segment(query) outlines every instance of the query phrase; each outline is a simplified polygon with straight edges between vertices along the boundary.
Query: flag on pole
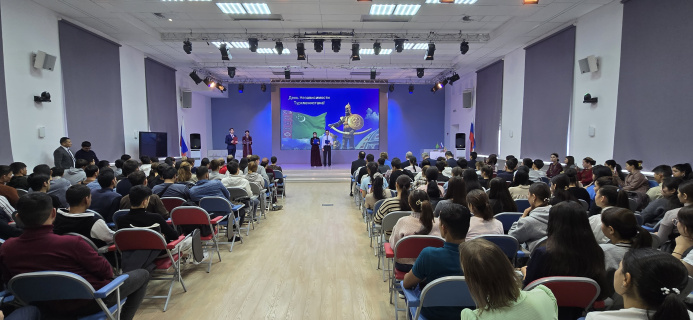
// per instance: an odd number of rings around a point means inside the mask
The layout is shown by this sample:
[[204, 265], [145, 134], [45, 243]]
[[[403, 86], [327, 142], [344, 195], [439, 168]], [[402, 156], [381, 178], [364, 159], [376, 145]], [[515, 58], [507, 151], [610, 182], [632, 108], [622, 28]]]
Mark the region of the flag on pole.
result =
[[180, 137], [180, 146], [181, 156], [187, 156], [187, 154], [189, 150], [184, 137], [185, 137], [184, 132], [184, 122], [182, 126], [181, 124]]
[[470, 146], [471, 151], [475, 151], [475, 145], [474, 128], [474, 123], [471, 123], [470, 132], [469, 134]]

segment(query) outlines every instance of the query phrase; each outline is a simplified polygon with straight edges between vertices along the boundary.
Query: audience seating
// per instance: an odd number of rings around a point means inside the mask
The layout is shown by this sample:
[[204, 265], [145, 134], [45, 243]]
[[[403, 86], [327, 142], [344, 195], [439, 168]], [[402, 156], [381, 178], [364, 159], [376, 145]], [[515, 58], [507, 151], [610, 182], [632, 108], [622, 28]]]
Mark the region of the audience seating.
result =
[[[229, 193], [229, 200], [233, 202], [237, 202], [248, 201], [252, 198], [248, 196], [248, 195], [245, 189], [237, 187], [230, 187], [226, 189]], [[255, 229], [255, 221], [257, 217], [255, 210], [250, 211], [253, 208], [249, 208], [249, 220], [250, 218], [249, 224], [252, 224], [253, 230]]]
[[655, 182], [657, 181], [652, 180], [648, 180], [649, 186], [649, 188], [653, 188], [659, 186], [659, 183]]
[[583, 208], [586, 212], [589, 211], [589, 205], [586, 201], [582, 199], [578, 199], [579, 203], [581, 204]]
[[160, 198], [164, 206], [169, 213], [174, 209], [182, 205], [186, 200], [182, 198], [178, 197], [163, 197], [161, 198]]
[[514, 264], [516, 258], [518, 254], [519, 248], [519, 242], [513, 236], [507, 235], [503, 235], [490, 234], [486, 235], [481, 235], [475, 238], [482, 238], [487, 240], [497, 245], [506, 255], [510, 260]]
[[[125, 298], [121, 299], [119, 288], [129, 276], [127, 275], [120, 275], [105, 286], [98, 290], [94, 290], [91, 284], [79, 275], [70, 272], [52, 271], [41, 271], [16, 275], [8, 282], [8, 290], [13, 294], [16, 301], [24, 305], [42, 301], [69, 300], [79, 299], [86, 300], [95, 300], [102, 310], [102, 312], [80, 318], [80, 320], [86, 320], [107, 319], [112, 320], [119, 319], [122, 306], [126, 300]], [[116, 292], [118, 303], [110, 307], [105, 305], [103, 299], [113, 292]]]
[[515, 200], [514, 200], [516, 204], [518, 212], [525, 212], [523, 211], [530, 207], [530, 205], [529, 200], [525, 199], [517, 199]]
[[117, 218], [118, 218], [123, 215], [128, 213], [131, 210], [129, 209], [123, 209], [117, 211], [113, 214], [112, 219], [113, 220], [112, 224], [112, 226], [110, 222], [108, 226], [115, 227], [115, 229], [120, 229], [120, 227], [116, 224]]
[[652, 247], [653, 249], [657, 249], [661, 246], [662, 242], [660, 237], [656, 234], [655, 233], [651, 233], [652, 239]]
[[[178, 221], [173, 225], [193, 225], [198, 224], [207, 225], [211, 222], [212, 232], [209, 236], [202, 237], [202, 241], [212, 241], [215, 248], [219, 253], [218, 246], [219, 243], [230, 244], [229, 252], [231, 252], [235, 243], [235, 236], [238, 236], [243, 244], [243, 240], [240, 233], [241, 229], [240, 224], [240, 218], [235, 216], [233, 212], [243, 207], [243, 205], [238, 205], [234, 207], [227, 199], [220, 197], [204, 197], [200, 202], [200, 207], [181, 207], [176, 209], [181, 209], [185, 208], [184, 213], [180, 215]], [[219, 242], [218, 235], [219, 231], [217, 225], [225, 225], [227, 242]], [[224, 214], [211, 219], [210, 213], [218, 212]], [[209, 222], [203, 221], [204, 219], [201, 213], [205, 213]], [[246, 226], [247, 236], [250, 227]], [[187, 214], [194, 215], [194, 217], [188, 217]]]
[[539, 285], [543, 285], [549, 288], [554, 295], [557, 301], [558, 307], [570, 307], [581, 308], [588, 311], [599, 295], [601, 290], [598, 284], [591, 278], [579, 277], [553, 276], [555, 277], [547, 277], [535, 280], [526, 286], [523, 290], [528, 292]]
[[[180, 250], [180, 243], [186, 238], [182, 234], [177, 240], [167, 243], [164, 237], [158, 232], [152, 229], [140, 228], [125, 228], [117, 231], [114, 236], [115, 244], [118, 251], [122, 254], [123, 251], [141, 250], [161, 250], [166, 252], [167, 257], [158, 258], [154, 261], [156, 273], [152, 273], [150, 280], [164, 280], [171, 281], [167, 296], [151, 296], [146, 298], [161, 299], [166, 299], [163, 311], [165, 312], [169, 304], [174, 283], [178, 280], [183, 288], [184, 292], [187, 292], [183, 279], [180, 272], [180, 260], [181, 256], [180, 252], [173, 254], [171, 250], [176, 249]], [[172, 273], [168, 273], [168, 269], [172, 269]]]
[[260, 202], [259, 206], [261, 210], [261, 216], [265, 218], [266, 220], [266, 211], [269, 209], [267, 205], [267, 200], [265, 196], [264, 195], [264, 191], [257, 184], [251, 183], [250, 182], [250, 186], [253, 194], [258, 194], [258, 196], [253, 196], [258, 198]]
[[423, 320], [427, 319], [420, 314], [423, 307], [459, 307], [475, 309], [476, 306], [470, 292], [464, 276], [447, 276], [435, 280], [429, 283], [424, 289], [419, 292], [418, 286], [414, 289], [404, 289], [403, 291], [408, 309], [408, 316], [412, 319], [416, 320], [418, 319]]
[[[281, 171], [276, 170], [274, 173], [275, 184], [278, 192], [282, 193], [281, 194], [282, 199], [286, 198], [285, 197], [285, 191], [286, 177]], [[279, 179], [283, 179], [281, 183], [280, 184]]]
[[78, 236], [79, 237], [83, 239], [88, 244], [96, 251], [101, 255], [109, 251], [109, 245], [106, 245], [100, 248], [96, 246], [94, 242], [90, 239], [78, 233], [66, 233], [66, 235]]
[[382, 199], [375, 202], [374, 207], [370, 215], [367, 215], [367, 228], [370, 239], [370, 246], [373, 247], [373, 238], [376, 236], [380, 229], [380, 225], [376, 224], [374, 221], [374, 215], [379, 209], [385, 199]]
[[378, 244], [378, 269], [380, 268], [381, 260], [382, 260], [383, 267], [382, 269], [384, 282], [386, 275], [386, 270], [389, 271], [386, 266], [386, 257], [385, 252], [388, 250], [384, 248], [388, 248], [392, 253], [391, 259], [394, 255], [391, 246], [386, 238], [387, 237], [387, 233], [391, 233], [395, 225], [400, 218], [411, 215], [411, 211], [395, 211], [388, 214], [383, 218], [381, 226], [381, 230], [379, 239]]
[[638, 225], [641, 226], [643, 225], [644, 221], [644, 219], [641, 214], [637, 213], [635, 213], [635, 217]]
[[23, 189], [16, 189], [18, 196], [20, 197], [24, 195], [28, 194], [28, 191]]
[[507, 234], [513, 223], [517, 221], [522, 217], [522, 213], [510, 212], [503, 212], [494, 216], [494, 218], [500, 221], [503, 225], [504, 233]]

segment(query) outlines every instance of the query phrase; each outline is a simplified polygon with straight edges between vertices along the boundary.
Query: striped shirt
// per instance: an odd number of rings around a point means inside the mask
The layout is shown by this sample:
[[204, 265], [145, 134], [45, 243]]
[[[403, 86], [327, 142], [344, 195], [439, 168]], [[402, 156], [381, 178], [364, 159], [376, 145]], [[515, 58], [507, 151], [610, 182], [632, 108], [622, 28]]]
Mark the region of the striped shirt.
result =
[[382, 204], [379, 208], [377, 212], [375, 212], [373, 220], [376, 224], [380, 224], [384, 216], [392, 212], [397, 211], [401, 211], [399, 201], [401, 200], [397, 197], [392, 197], [394, 198], [389, 198], [384, 200]]

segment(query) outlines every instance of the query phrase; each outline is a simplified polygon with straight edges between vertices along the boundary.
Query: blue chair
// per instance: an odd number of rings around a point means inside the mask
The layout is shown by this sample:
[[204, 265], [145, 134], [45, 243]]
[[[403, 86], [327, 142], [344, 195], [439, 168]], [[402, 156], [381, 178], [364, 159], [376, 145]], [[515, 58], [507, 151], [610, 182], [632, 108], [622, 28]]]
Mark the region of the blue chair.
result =
[[500, 221], [503, 225], [504, 232], [507, 234], [513, 223], [517, 221], [522, 217], [522, 213], [510, 212], [504, 212], [498, 214], [494, 216], [494, 218]]
[[[8, 282], [8, 289], [14, 296], [15, 300], [22, 304], [29, 304], [34, 302], [47, 301], [80, 299], [87, 300], [95, 300], [102, 310], [101, 312], [78, 319], [87, 320], [107, 319], [112, 320], [119, 319], [122, 306], [125, 302], [126, 298], [121, 299], [119, 288], [129, 276], [125, 274], [118, 277], [97, 291], [85, 279], [78, 275], [70, 272], [54, 271], [41, 271], [16, 275]], [[115, 291], [118, 303], [112, 306], [106, 306], [102, 300]]]
[[409, 313], [410, 318], [414, 320], [423, 320], [427, 319], [420, 314], [423, 307], [450, 307], [475, 308], [475, 303], [472, 298], [467, 284], [463, 276], [447, 276], [435, 280], [429, 283], [419, 294], [418, 290], [418, 286], [414, 289], [405, 289], [403, 290]]
[[[285, 190], [286, 176], [280, 171], [274, 171], [275, 177], [276, 180], [277, 178], [276, 187], [279, 194], [280, 192], [283, 200], [285, 197]], [[283, 179], [281, 183], [279, 183], [278, 179]]]
[[119, 210], [114, 213], [112, 217], [113, 221], [113, 225], [114, 225], [116, 230], [120, 228], [118, 226], [115, 222], [118, 220], [116, 219], [126, 214], [131, 210], [129, 209], [122, 209], [124, 210]]
[[[239, 237], [242, 244], [243, 242], [240, 232], [240, 217], [237, 217], [233, 214], [245, 206], [243, 204], [235, 205], [228, 201], [228, 199], [221, 197], [205, 197], [200, 200], [200, 208], [204, 209], [211, 216], [215, 213], [220, 214], [226, 217], [226, 219], [222, 219], [218, 224], [227, 228], [227, 240], [231, 239], [232, 230], [232, 226], [236, 226], [236, 231], [235, 235]], [[217, 242], [221, 244], [230, 244], [229, 252], [232, 251], [235, 241], [228, 241], [226, 242]], [[248, 235], [248, 229], [246, 229], [246, 235]]]
[[637, 222], [639, 226], [642, 226], [643, 222], [644, 224], [644, 219], [639, 213], [635, 213], [635, 217]]
[[652, 180], [648, 180], [649, 186], [651, 188], [653, 188], [659, 186], [659, 185], [656, 181]]
[[518, 253], [519, 247], [519, 242], [513, 236], [507, 235], [487, 234], [489, 235], [483, 235], [476, 237], [485, 239], [497, 245], [506, 255], [513, 263]]
[[518, 212], [525, 212], [523, 211], [530, 207], [530, 203], [529, 202], [527, 199], [516, 199], [515, 201], [517, 208]]

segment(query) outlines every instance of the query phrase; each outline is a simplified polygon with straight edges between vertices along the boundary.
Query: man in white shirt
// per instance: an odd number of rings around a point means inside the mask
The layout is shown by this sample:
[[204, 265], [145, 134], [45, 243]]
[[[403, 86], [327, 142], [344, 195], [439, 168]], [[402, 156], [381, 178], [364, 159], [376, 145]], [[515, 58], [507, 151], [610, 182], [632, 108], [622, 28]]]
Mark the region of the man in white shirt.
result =
[[325, 134], [321, 136], [321, 148], [323, 152], [323, 166], [330, 166], [331, 168], [331, 149], [334, 141], [332, 136], [330, 134], [329, 130], [325, 130]]

